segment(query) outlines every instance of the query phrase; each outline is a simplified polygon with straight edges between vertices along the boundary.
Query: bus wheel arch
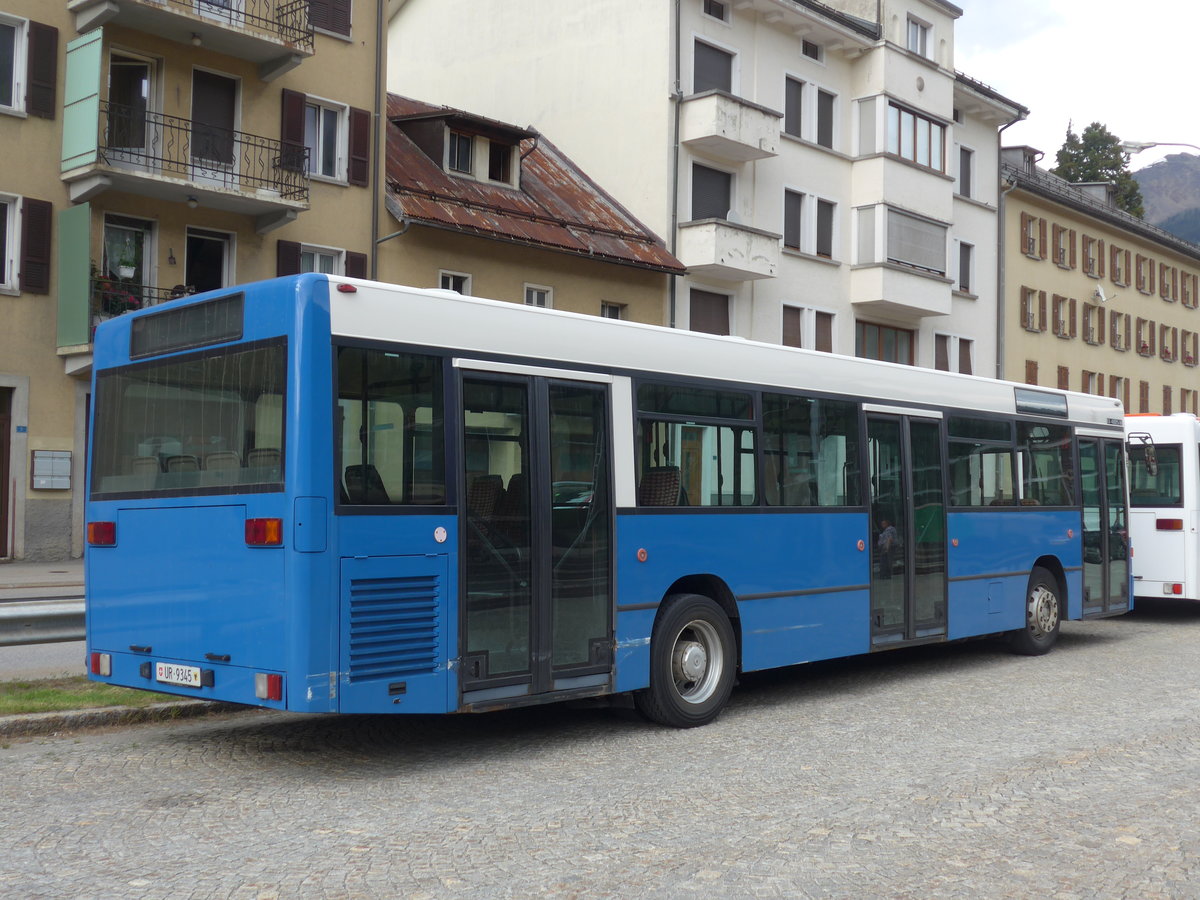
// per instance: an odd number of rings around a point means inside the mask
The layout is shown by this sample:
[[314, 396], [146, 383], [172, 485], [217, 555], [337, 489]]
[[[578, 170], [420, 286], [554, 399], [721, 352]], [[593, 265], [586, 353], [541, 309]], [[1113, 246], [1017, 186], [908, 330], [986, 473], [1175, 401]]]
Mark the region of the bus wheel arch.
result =
[[1066, 609], [1065, 575], [1058, 560], [1052, 557], [1042, 557], [1032, 568], [1027, 585], [1024, 603], [1025, 625], [1009, 633], [1009, 643], [1012, 651], [1025, 655], [1040, 655], [1048, 652], [1056, 644]]
[[676, 728], [689, 728], [707, 724], [717, 717], [728, 700], [735, 680], [738, 663], [737, 631], [725, 605], [707, 594], [673, 591], [664, 598], [656, 617], [651, 639], [649, 686], [634, 695], [635, 705], [642, 715], [654, 722]]

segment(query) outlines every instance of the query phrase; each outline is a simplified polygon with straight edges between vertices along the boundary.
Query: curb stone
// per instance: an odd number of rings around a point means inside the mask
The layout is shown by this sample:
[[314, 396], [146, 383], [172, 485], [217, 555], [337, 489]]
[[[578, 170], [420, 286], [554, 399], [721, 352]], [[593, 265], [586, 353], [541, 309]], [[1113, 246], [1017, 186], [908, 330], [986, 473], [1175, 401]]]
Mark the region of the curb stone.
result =
[[0, 738], [45, 735], [81, 729], [195, 717], [213, 714], [247, 710], [255, 708], [237, 704], [198, 700], [154, 704], [144, 707], [107, 707], [70, 711], [0, 716]]

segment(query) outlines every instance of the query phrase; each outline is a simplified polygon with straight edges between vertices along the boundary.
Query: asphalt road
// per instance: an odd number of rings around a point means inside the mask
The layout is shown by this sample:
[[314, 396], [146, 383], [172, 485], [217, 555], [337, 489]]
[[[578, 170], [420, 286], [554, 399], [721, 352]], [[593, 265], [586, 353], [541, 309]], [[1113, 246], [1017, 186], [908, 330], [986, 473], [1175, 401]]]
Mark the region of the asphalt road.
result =
[[83, 675], [85, 670], [86, 643], [82, 641], [0, 647], [0, 681], [9, 681], [50, 678], [62, 675]]
[[610, 897], [1179, 898], [1200, 896], [1200, 608], [1161, 604], [1122, 619], [1066, 624], [1058, 649], [1043, 658], [1018, 658], [987, 642], [910, 650], [745, 677], [721, 719], [706, 728], [674, 732], [604, 710], [555, 707], [470, 717], [370, 718], [251, 713], [10, 742], [0, 754], [0, 898], [305, 898]]

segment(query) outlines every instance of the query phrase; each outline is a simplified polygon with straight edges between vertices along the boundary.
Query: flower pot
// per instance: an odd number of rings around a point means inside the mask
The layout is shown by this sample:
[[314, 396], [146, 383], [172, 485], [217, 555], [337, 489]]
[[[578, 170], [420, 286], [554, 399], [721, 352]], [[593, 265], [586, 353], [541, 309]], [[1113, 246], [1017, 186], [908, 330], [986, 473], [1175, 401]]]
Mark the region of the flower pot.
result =
[[119, 276], [124, 279], [128, 279], [133, 278], [136, 272], [136, 266], [119, 265], [118, 270]]

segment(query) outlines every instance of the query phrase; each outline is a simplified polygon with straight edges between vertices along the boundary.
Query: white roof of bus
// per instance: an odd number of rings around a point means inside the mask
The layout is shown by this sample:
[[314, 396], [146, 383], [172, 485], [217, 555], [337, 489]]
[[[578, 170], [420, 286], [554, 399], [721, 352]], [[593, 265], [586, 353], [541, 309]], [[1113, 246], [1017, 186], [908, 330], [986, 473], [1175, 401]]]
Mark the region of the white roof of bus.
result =
[[345, 278], [330, 278], [331, 282], [355, 284], [357, 293], [330, 292], [332, 332], [336, 335], [458, 350], [467, 355], [519, 357], [526, 364], [573, 369], [597, 367], [606, 371], [673, 375], [846, 395], [884, 404], [949, 405], [980, 411], [1015, 412], [1015, 387], [1068, 397], [1069, 419], [1105, 427], [1120, 424], [1124, 413], [1118, 400], [1103, 397], [898, 364], [888, 363], [682, 330], [464, 296], [450, 291], [411, 288]]
[[1170, 415], [1144, 414], [1128, 415], [1125, 420], [1125, 434], [1132, 434], [1137, 432], [1148, 433], [1155, 442], [1179, 442], [1200, 440], [1200, 422], [1192, 413], [1177, 413]]

